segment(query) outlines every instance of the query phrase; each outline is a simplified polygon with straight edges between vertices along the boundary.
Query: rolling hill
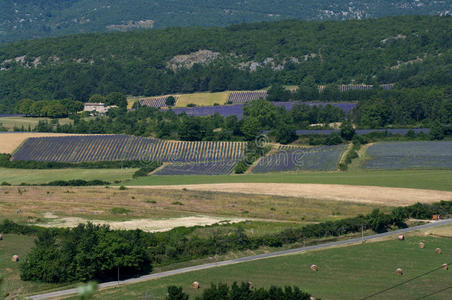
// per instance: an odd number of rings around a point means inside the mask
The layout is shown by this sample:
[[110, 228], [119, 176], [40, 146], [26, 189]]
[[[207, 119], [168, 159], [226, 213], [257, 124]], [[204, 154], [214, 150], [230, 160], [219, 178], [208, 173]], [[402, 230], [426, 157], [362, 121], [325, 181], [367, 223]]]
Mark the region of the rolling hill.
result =
[[278, 1], [262, 0], [241, 1], [223, 0], [211, 0], [207, 1], [193, 0], [189, 1], [137, 0], [126, 1], [122, 0], [111, 1], [107, 0], [76, 0], [54, 1], [47, 0], [31, 1], [3, 0], [0, 12], [0, 43], [19, 40], [87, 32], [123, 31], [137, 29], [160, 28], [176, 26], [221, 26], [245, 22], [272, 21], [286, 19], [329, 20], [358, 19], [412, 14], [425, 15], [446, 15], [451, 13], [452, 5], [449, 1], [417, 0], [379, 0], [375, 1], [367, 0], [358, 1], [334, 0], [282, 0]]
[[403, 16], [377, 19], [321, 22], [313, 21], [286, 21], [233, 25], [228, 27], [204, 28], [197, 27], [96, 34], [85, 34], [13, 43], [0, 46], [0, 112], [11, 112], [16, 102], [23, 98], [40, 99], [61, 99], [68, 98], [86, 101], [93, 93], [107, 94], [116, 90], [129, 95], [149, 96], [176, 93], [192, 93], [198, 91], [255, 90], [267, 87], [275, 82], [298, 85], [309, 75], [319, 84], [366, 83], [370, 84], [399, 83], [408, 87], [446, 85], [451, 83], [452, 31], [452, 17], [435, 17]]

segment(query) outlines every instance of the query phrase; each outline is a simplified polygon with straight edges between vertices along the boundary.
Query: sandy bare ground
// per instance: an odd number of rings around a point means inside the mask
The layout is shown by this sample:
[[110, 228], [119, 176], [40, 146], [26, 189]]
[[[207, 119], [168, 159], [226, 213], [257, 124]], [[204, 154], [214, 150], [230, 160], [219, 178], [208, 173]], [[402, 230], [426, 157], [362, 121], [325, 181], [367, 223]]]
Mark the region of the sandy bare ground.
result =
[[452, 201], [452, 192], [430, 190], [366, 186], [339, 185], [325, 184], [290, 184], [268, 183], [226, 183], [224, 184], [209, 184], [187, 185], [159, 186], [134, 186], [134, 188], [180, 190], [184, 189], [188, 190], [218, 192], [240, 193], [249, 194], [272, 195], [290, 197], [299, 197], [323, 200], [329, 200], [376, 204], [388, 206], [407, 206], [418, 202], [423, 203], [429, 203], [442, 201]]
[[42, 133], [22, 132], [13, 132], [9, 133], [0, 133], [0, 153], [11, 153], [18, 147], [27, 139], [31, 137], [44, 137], [61, 136], [74, 135], [72, 134], [50, 133]]
[[[147, 232], [159, 232], [168, 231], [174, 228], [183, 226], [187, 227], [198, 226], [202, 226], [225, 222], [232, 223], [242, 222], [245, 219], [233, 218], [222, 218], [207, 216], [190, 216], [192, 217], [187, 217], [163, 219], [158, 220], [152, 219], [137, 219], [126, 221], [116, 221], [94, 220], [90, 220], [93, 224], [102, 225], [109, 225], [111, 229], [126, 230], [131, 230], [140, 229]], [[51, 220], [46, 223], [36, 225], [43, 227], [74, 227], [82, 223], [87, 223], [89, 220], [78, 217], [65, 217], [61, 218], [50, 213], [46, 213], [44, 217]]]

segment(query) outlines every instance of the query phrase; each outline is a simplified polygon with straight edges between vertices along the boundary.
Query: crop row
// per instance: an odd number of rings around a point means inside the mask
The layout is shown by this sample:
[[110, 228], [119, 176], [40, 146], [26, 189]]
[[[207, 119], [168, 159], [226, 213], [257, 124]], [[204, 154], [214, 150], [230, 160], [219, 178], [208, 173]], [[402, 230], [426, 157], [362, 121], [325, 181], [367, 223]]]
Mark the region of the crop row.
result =
[[253, 169], [253, 173], [277, 172], [303, 170], [320, 171], [329, 171], [336, 170], [341, 157], [347, 147], [346, 145], [337, 145], [333, 146], [300, 147], [286, 146], [281, 146], [277, 152], [261, 159]]
[[[161, 97], [151, 98], [139, 100], [140, 105], [143, 106], [155, 107], [156, 108], [167, 107], [166, 102], [166, 101], [169, 96], [163, 96]], [[177, 97], [175, 97], [176, 99], [177, 101]]]
[[13, 160], [52, 161], [67, 162], [134, 160], [170, 162], [203, 162], [223, 160], [238, 160], [242, 158], [246, 147], [245, 143], [235, 142], [187, 142], [162, 140], [151, 138], [139, 137], [123, 135], [93, 135], [91, 136], [76, 136], [54, 137], [30, 138], [17, 150], [13, 156]]
[[162, 168], [155, 172], [154, 175], [227, 175], [232, 173], [237, 162], [238, 161], [232, 160], [226, 161], [221, 161], [194, 163], [174, 163], [166, 165]]
[[232, 104], [242, 104], [250, 102], [254, 100], [261, 99], [266, 99], [268, 95], [267, 91], [250, 91], [246, 92], [242, 91], [233, 91], [235, 92], [231, 92], [228, 98], [228, 102]]
[[370, 159], [364, 162], [362, 167], [368, 169], [435, 169], [452, 168], [452, 141], [420, 141], [418, 142], [398, 142], [378, 143], [373, 145], [368, 148], [367, 153]]

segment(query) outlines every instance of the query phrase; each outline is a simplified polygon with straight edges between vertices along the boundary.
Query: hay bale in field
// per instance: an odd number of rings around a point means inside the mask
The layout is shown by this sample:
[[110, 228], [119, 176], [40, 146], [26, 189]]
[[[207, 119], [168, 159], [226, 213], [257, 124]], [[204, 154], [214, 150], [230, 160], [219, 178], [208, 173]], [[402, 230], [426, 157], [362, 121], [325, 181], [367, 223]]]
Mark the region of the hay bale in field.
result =
[[311, 265], [310, 269], [313, 271], [317, 272], [319, 269], [320, 268], [316, 265], [315, 264]]
[[0, 240], [3, 240], [3, 236], [4, 235], [0, 234]]
[[195, 289], [199, 289], [200, 287], [199, 283], [196, 281], [192, 283], [192, 288]]
[[312, 296], [311, 295], [310, 300], [316, 300], [316, 298]]
[[11, 259], [12, 262], [18, 262], [19, 260], [19, 256], [17, 255], [13, 255]]
[[249, 289], [253, 289], [254, 285], [253, 286], [253, 282], [249, 281], [248, 283]]
[[403, 270], [401, 268], [397, 268], [396, 270], [396, 274], [401, 275], [403, 275]]
[[436, 254], [441, 254], [442, 252], [441, 248], [436, 248], [435, 251]]
[[448, 265], [449, 264], [445, 263], [442, 265], [442, 269], [447, 270], [448, 270]]
[[420, 249], [424, 249], [425, 245], [423, 242], [421, 242], [418, 244]]
[[398, 238], [398, 240], [403, 241], [405, 239], [404, 235], [399, 235]]

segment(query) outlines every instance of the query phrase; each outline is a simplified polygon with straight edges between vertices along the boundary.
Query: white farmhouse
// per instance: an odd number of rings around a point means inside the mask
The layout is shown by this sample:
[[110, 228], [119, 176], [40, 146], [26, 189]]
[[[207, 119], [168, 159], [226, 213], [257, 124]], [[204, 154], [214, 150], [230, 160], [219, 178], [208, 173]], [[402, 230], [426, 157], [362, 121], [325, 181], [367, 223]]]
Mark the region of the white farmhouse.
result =
[[105, 103], [85, 103], [83, 112], [84, 111], [97, 114], [106, 114], [111, 108], [115, 108], [118, 106], [114, 105], [110, 106], [106, 106]]

